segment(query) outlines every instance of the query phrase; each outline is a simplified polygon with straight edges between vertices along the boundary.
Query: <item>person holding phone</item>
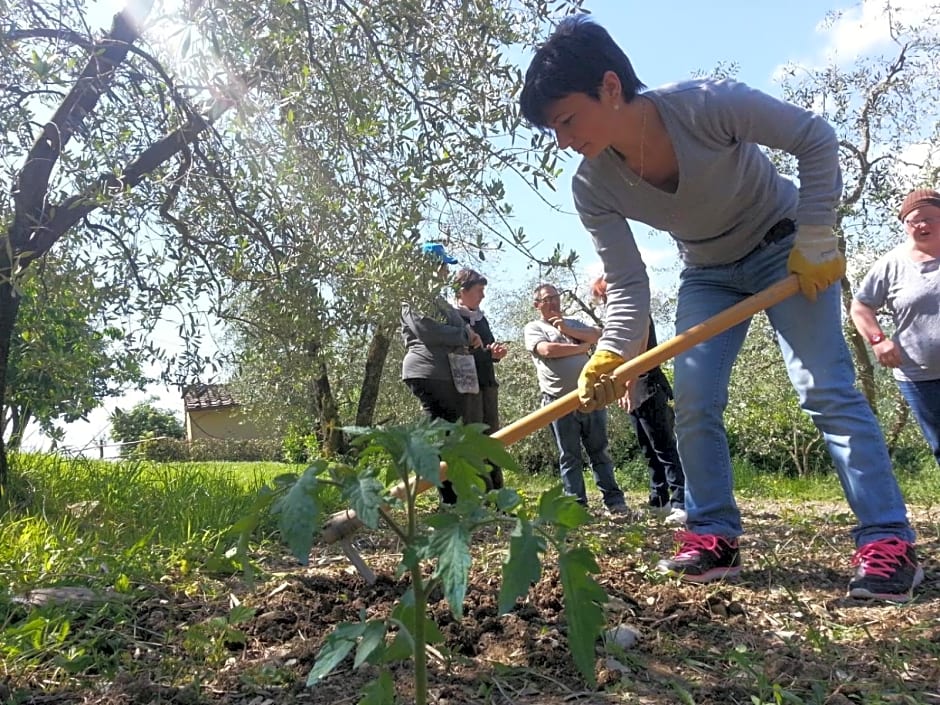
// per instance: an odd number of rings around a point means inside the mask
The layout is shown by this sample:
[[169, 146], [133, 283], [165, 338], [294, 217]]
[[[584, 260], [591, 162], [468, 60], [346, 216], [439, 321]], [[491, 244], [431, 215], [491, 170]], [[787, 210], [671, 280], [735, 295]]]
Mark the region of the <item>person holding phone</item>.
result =
[[[500, 428], [498, 388], [494, 364], [503, 359], [508, 351], [504, 343], [496, 342], [488, 321], [481, 307], [488, 280], [477, 271], [467, 268], [460, 269], [454, 279], [456, 309], [472, 331], [479, 335], [481, 344], [472, 350], [479, 384], [479, 394], [463, 394], [463, 422], [468, 423], [483, 423], [487, 425], [486, 433], [491, 434]], [[501, 468], [491, 464], [490, 479], [491, 489], [503, 488], [504, 482]]]

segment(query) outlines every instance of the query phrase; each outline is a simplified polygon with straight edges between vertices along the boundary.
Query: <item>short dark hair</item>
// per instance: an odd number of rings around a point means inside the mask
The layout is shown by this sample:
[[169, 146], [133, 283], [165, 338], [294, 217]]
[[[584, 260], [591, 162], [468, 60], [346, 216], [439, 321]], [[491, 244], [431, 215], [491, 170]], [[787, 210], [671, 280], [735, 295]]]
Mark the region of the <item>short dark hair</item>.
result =
[[560, 293], [555, 285], [547, 282], [540, 282], [534, 289], [533, 294], [534, 302], [539, 303], [541, 298], [540, 294], [544, 288], [551, 288], [560, 294]]
[[469, 268], [462, 268], [455, 276], [454, 280], [455, 288], [459, 290], [466, 290], [478, 284], [487, 285], [487, 280], [481, 273]]
[[582, 14], [567, 18], [560, 22], [550, 37], [538, 48], [528, 68], [520, 98], [521, 111], [526, 120], [537, 128], [547, 129], [546, 112], [550, 104], [574, 93], [584, 93], [597, 100], [600, 96], [599, 91], [605, 72], [614, 71], [621, 81], [625, 101], [630, 102], [645, 85], [638, 78], [629, 59], [604, 28]]

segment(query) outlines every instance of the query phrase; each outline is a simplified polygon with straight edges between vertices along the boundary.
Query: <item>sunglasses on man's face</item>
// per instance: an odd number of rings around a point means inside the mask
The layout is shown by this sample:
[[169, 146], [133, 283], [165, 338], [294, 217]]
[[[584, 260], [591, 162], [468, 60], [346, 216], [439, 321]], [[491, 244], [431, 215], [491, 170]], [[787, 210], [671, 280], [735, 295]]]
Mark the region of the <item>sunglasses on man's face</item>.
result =
[[557, 294], [555, 295], [548, 295], [537, 299], [537, 303], [546, 303], [555, 300], [560, 300], [561, 296]]

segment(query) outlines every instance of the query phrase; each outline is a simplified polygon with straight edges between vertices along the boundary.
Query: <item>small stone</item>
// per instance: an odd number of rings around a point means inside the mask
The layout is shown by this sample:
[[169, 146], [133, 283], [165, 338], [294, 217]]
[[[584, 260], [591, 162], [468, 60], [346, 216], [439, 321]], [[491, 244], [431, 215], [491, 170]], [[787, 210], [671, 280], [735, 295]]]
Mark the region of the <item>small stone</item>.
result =
[[32, 590], [23, 597], [14, 598], [17, 602], [26, 603], [37, 606], [42, 606], [52, 604], [77, 603], [84, 604], [102, 602], [105, 598], [90, 588], [82, 587], [66, 587], [39, 588]]
[[639, 631], [635, 628], [626, 624], [622, 624], [604, 631], [604, 642], [608, 645], [614, 645], [623, 649], [631, 649], [636, 646], [639, 641], [641, 636]]

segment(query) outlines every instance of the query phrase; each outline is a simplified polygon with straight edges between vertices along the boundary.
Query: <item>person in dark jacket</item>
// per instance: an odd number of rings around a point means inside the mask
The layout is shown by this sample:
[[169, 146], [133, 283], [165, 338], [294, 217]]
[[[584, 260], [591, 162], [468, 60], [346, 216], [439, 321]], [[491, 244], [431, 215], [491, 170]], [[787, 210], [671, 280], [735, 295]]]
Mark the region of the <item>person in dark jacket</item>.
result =
[[[486, 278], [473, 269], [463, 268], [455, 275], [455, 306], [464, 320], [481, 338], [481, 345], [473, 350], [480, 391], [475, 395], [464, 395], [464, 407], [463, 420], [467, 423], [485, 423], [488, 427], [486, 433], [492, 433], [500, 428], [500, 421], [498, 405], [498, 387], [494, 365], [508, 353], [506, 344], [496, 341], [487, 319], [480, 306], [485, 296]], [[492, 488], [498, 489], [503, 486], [502, 470], [495, 466], [490, 474]]]
[[[419, 401], [425, 414], [430, 418], [454, 422], [462, 419], [465, 401], [455, 386], [448, 356], [451, 352], [479, 348], [482, 343], [479, 335], [442, 296], [437, 296], [428, 311], [421, 311], [411, 304], [403, 302], [401, 313], [402, 336], [406, 351], [402, 364], [402, 380]], [[441, 243], [429, 243], [423, 244], [422, 251], [424, 255], [440, 263], [437, 274], [442, 283], [449, 277], [449, 265], [456, 264], [457, 260], [449, 256]], [[449, 481], [444, 481], [438, 489], [443, 504], [456, 504], [457, 497]]]

